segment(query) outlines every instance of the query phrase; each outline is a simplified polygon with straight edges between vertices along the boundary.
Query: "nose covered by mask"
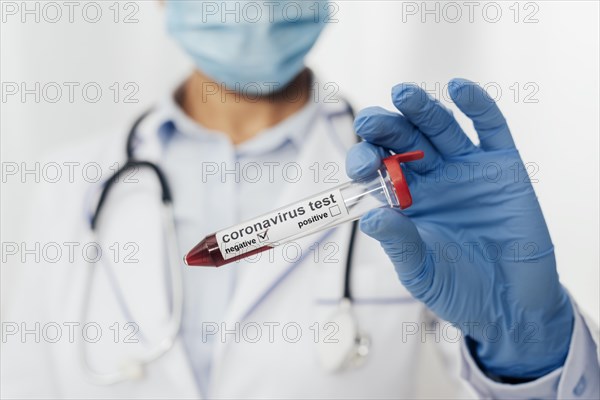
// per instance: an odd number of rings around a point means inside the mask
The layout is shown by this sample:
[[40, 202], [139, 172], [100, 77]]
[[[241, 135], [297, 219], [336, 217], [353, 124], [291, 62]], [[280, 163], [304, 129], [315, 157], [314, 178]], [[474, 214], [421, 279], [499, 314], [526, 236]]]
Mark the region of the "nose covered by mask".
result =
[[193, 59], [198, 69], [217, 82], [225, 85], [228, 89], [250, 94], [268, 94], [281, 89], [291, 82], [304, 68], [304, 59], [314, 44], [322, 30], [328, 14], [327, 1], [229, 1], [225, 2], [207, 1], [192, 1], [170, 0], [166, 5], [168, 31]]

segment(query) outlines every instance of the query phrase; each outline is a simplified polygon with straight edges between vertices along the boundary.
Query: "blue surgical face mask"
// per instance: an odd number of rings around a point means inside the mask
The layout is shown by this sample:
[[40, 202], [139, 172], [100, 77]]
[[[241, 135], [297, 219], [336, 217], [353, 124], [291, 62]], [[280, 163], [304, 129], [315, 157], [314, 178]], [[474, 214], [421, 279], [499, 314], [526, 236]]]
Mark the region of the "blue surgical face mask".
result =
[[274, 0], [270, 1], [182, 1], [172, 0], [167, 2], [166, 8], [168, 29], [171, 34], [193, 59], [198, 69], [217, 82], [224, 84], [228, 89], [250, 94], [267, 94], [281, 89], [291, 82], [303, 69], [305, 57], [314, 44], [323, 28], [327, 15], [328, 7], [325, 0], [305, 1]]

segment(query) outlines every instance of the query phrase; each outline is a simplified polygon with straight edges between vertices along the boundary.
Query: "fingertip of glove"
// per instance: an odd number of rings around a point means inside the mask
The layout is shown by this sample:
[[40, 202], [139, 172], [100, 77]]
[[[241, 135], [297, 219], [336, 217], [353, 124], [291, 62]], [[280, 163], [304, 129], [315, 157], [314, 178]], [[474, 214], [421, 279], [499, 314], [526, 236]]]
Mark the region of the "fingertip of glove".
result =
[[426, 95], [419, 86], [411, 83], [402, 83], [392, 87], [392, 101], [401, 112], [413, 112], [418, 110], [421, 106], [425, 99]]
[[392, 87], [392, 95], [394, 99], [402, 99], [403, 97], [407, 97], [412, 95], [416, 93], [420, 90], [419, 86], [413, 83], [401, 83]]
[[475, 84], [471, 81], [463, 78], [455, 78], [450, 80], [448, 86], [448, 92], [450, 96], [453, 101], [460, 97], [460, 94], [465, 87]]
[[357, 179], [368, 176], [368, 175], [373, 173], [379, 166], [381, 162], [376, 149], [373, 148], [374, 146], [366, 142], [362, 142], [351, 147], [346, 158], [346, 174], [352, 179]]
[[382, 108], [377, 106], [368, 107], [360, 111], [357, 115], [354, 121], [354, 129], [358, 135], [364, 138], [375, 131], [377, 131], [378, 126], [376, 117], [389, 113], [388, 111]]
[[449, 88], [475, 84], [476, 83], [472, 81], [465, 78], [457, 77], [452, 79], [449, 82]]
[[366, 234], [373, 237], [380, 229], [381, 226], [382, 214], [383, 209], [375, 209], [367, 212], [361, 219], [359, 225], [360, 229]]
[[382, 235], [388, 235], [397, 231], [402, 219], [402, 215], [390, 208], [379, 208], [368, 211], [361, 219], [360, 227], [363, 232], [372, 237], [377, 238]]
[[460, 106], [468, 106], [472, 104], [485, 104], [489, 102], [493, 102], [493, 100], [486, 91], [475, 82], [462, 78], [455, 78], [450, 81], [448, 87], [448, 92], [453, 102]]

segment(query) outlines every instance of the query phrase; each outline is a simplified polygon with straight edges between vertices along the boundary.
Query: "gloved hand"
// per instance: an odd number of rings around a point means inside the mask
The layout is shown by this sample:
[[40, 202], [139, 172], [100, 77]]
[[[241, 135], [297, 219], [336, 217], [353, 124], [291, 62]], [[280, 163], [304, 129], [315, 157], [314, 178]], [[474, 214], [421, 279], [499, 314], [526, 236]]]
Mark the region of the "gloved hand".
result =
[[459, 109], [472, 120], [479, 137], [480, 146], [474, 145], [465, 134], [449, 110], [417, 86], [406, 84], [395, 86], [392, 91], [392, 101], [401, 114], [374, 107], [360, 111], [355, 121], [356, 132], [365, 140], [351, 149], [347, 158], [347, 173], [353, 179], [370, 176], [391, 151], [398, 153], [423, 149], [425, 157], [422, 161], [405, 164], [405, 173], [413, 199], [413, 206], [403, 211], [387, 208], [375, 209], [364, 215], [359, 225], [363, 232], [378, 240], [392, 261], [401, 281], [414, 297], [423, 302], [440, 317], [455, 324], [470, 339], [471, 350], [487, 373], [502, 377], [530, 379], [539, 377], [563, 365], [568, 352], [573, 322], [572, 305], [558, 278], [553, 247], [541, 209], [504, 117], [486, 92], [471, 81], [456, 79], [449, 84], [450, 96]]

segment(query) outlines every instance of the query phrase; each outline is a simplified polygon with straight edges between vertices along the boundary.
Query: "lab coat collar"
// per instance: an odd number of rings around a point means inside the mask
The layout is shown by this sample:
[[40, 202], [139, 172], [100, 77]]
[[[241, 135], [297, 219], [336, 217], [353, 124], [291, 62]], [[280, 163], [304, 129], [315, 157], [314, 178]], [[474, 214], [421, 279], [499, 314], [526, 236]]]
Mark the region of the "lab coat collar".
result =
[[[278, 124], [262, 131], [256, 137], [237, 146], [236, 151], [240, 156], [262, 154], [277, 150], [286, 144], [290, 143], [300, 149], [312, 122], [320, 111], [321, 104], [311, 98], [301, 109]], [[189, 117], [182, 109], [176, 100], [178, 89], [166, 95], [158, 105], [153, 113], [154, 127], [148, 130], [158, 134], [160, 143], [164, 148], [175, 135], [183, 135], [206, 141], [226, 141], [230, 140], [222, 133], [204, 127]]]

